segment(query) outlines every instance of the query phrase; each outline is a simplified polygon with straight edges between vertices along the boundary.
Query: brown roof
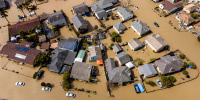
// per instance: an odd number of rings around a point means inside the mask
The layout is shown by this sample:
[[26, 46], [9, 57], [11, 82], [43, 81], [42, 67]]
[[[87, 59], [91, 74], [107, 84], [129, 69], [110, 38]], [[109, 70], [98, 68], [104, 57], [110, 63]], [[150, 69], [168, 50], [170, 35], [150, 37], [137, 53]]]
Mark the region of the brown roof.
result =
[[20, 23], [9, 26], [8, 29], [9, 33], [9, 37], [14, 36], [19, 34], [17, 33], [21, 30], [25, 31], [23, 32], [29, 32], [27, 31], [33, 28], [33, 27], [38, 26], [40, 25], [40, 21], [38, 17], [37, 19], [32, 19], [34, 20], [27, 21]]
[[187, 24], [188, 25], [195, 21], [191, 16], [184, 13], [179, 13], [177, 16], [180, 20], [181, 21]]
[[166, 1], [166, 0], [162, 2], [162, 4], [164, 7], [164, 9], [170, 11], [174, 9], [175, 8], [177, 8], [183, 5], [182, 4], [181, 2], [175, 3], [174, 4], [169, 1]]
[[192, 3], [193, 4], [189, 4], [185, 6], [184, 7], [184, 8], [190, 11], [192, 11], [198, 8]]
[[199, 34], [200, 34], [200, 25], [196, 25], [195, 30], [193, 30]]
[[48, 43], [42, 43], [41, 46], [42, 50], [43, 49], [49, 50], [50, 44]]
[[[27, 42], [15, 43], [9, 43], [11, 42], [7, 43], [7, 44], [3, 46], [2, 51], [1, 49], [0, 54], [7, 55], [7, 57], [14, 60], [18, 62], [21, 62], [26, 64], [33, 65], [34, 61], [36, 57], [41, 51], [33, 48], [32, 47], [31, 49], [29, 44], [32, 44]], [[24, 50], [26, 47], [27, 51]], [[18, 50], [21, 48], [23, 50]]]
[[45, 42], [46, 40], [46, 36], [44, 35], [40, 36], [39, 37], [39, 42]]

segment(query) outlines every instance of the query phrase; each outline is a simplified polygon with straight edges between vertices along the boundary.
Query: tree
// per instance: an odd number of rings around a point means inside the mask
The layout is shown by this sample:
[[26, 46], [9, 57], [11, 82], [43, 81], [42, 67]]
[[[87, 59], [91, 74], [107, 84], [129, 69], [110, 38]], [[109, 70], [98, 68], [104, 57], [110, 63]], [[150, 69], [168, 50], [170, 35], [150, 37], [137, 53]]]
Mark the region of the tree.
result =
[[171, 82], [172, 83], [176, 82], [176, 78], [173, 76], [169, 76], [168, 78]]
[[33, 79], [37, 79], [36, 78], [38, 74], [38, 72], [35, 72], [33, 75]]
[[185, 55], [183, 54], [179, 54], [179, 57], [182, 59], [186, 58], [185, 57]]
[[31, 0], [29, 0], [23, 3], [22, 4], [23, 8], [29, 11], [30, 12], [29, 4], [30, 5], [31, 4]]
[[7, 18], [8, 15], [7, 14], [8, 12], [4, 10], [6, 9], [1, 9], [0, 11], [0, 15], [6, 19], [9, 25], [9, 22]]
[[194, 62], [190, 62], [189, 65], [192, 66], [193, 69], [196, 69], [196, 64]]
[[197, 14], [193, 13], [191, 13], [191, 17], [195, 19], [198, 17]]
[[98, 28], [98, 26], [96, 24], [93, 28], [95, 29], [93, 30], [97, 30]]
[[26, 38], [26, 41], [29, 42], [33, 42], [38, 43], [38, 35], [36, 33], [35, 35], [31, 35], [31, 36]]
[[64, 89], [69, 89], [71, 87], [70, 80], [70, 73], [66, 72], [63, 74], [63, 78], [62, 85]]
[[47, 83], [43, 82], [42, 81], [41, 86], [46, 86], [46, 84]]
[[34, 66], [35, 65], [37, 66], [42, 65], [42, 67], [46, 67], [50, 59], [50, 57], [45, 53], [41, 53], [43, 54], [38, 55], [35, 60], [34, 62]]
[[151, 58], [150, 61], [151, 62], [155, 61], [157, 59], [155, 58]]
[[197, 37], [197, 38], [200, 43], [200, 36]]
[[34, 11], [38, 9], [36, 5], [32, 5], [30, 6], [29, 7], [30, 11], [33, 11], [36, 12]]
[[152, 81], [148, 80], [150, 81], [145, 81], [145, 83], [151, 85], [152, 86], [156, 86], [156, 83]]
[[185, 70], [184, 70], [181, 72], [185, 75], [188, 75], [188, 72]]
[[183, 62], [185, 63], [182, 65], [183, 70], [184, 69], [188, 66], [187, 62]]
[[115, 32], [112, 32], [112, 35], [111, 40], [114, 42], [121, 42], [121, 38], [119, 34]]
[[26, 34], [25, 33], [23, 30], [21, 30], [18, 32], [21, 38], [24, 39]]
[[162, 76], [161, 74], [161, 81], [163, 85], [164, 86], [168, 88], [174, 85], [172, 83], [166, 76]]
[[51, 87], [53, 86], [49, 83], [47, 83], [46, 85], [47, 87]]
[[25, 15], [24, 10], [23, 12], [24, 7], [23, 4], [20, 4], [16, 7], [21, 10], [24, 15]]

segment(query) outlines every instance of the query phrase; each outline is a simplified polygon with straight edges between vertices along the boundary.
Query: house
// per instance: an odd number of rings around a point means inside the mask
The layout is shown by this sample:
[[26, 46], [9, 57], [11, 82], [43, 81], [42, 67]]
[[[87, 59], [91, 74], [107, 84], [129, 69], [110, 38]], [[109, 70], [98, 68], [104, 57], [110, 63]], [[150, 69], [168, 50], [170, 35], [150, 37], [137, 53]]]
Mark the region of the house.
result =
[[82, 81], [88, 81], [90, 77], [91, 71], [93, 69], [93, 65], [88, 63], [80, 62], [75, 62], [72, 68], [72, 69], [71, 73], [70, 78], [76, 79]]
[[164, 0], [160, 5], [159, 3], [159, 8], [161, 9], [168, 14], [170, 14], [178, 10], [179, 9], [181, 9], [183, 5], [181, 2], [173, 3], [169, 2], [171, 1]]
[[188, 12], [186, 13], [191, 13], [195, 11], [197, 8], [197, 6], [192, 3], [190, 4], [189, 4], [185, 6], [184, 5], [183, 11]]
[[72, 7], [73, 13], [77, 15], [82, 15], [88, 12], [89, 12], [88, 6], [87, 5], [83, 3], [84, 4], [77, 5]]
[[98, 33], [98, 38], [101, 40], [106, 38], [107, 37], [103, 34], [105, 33]]
[[137, 34], [141, 36], [149, 32], [150, 30], [148, 26], [146, 26], [148, 25], [144, 23], [140, 20], [136, 20], [136, 21], [131, 22], [131, 27]]
[[48, 69], [53, 72], [57, 73], [61, 73], [60, 72], [65, 64], [66, 65], [72, 66], [72, 65], [74, 62], [74, 60], [76, 56], [77, 52], [74, 52], [67, 50], [59, 48], [56, 48], [53, 53], [52, 55], [50, 64], [47, 66], [49, 66]]
[[175, 18], [180, 22], [178, 23], [182, 23], [187, 26], [195, 22], [195, 21], [191, 16], [186, 14], [187, 13], [178, 13], [178, 16], [177, 14]]
[[66, 50], [73, 51], [73, 52], [78, 50], [78, 49], [80, 42], [78, 39], [74, 38], [67, 38], [69, 39], [64, 39], [59, 41], [58, 43], [58, 47]]
[[37, 56], [38, 55], [42, 52], [41, 51], [31, 47], [35, 46], [33, 45], [35, 44], [31, 42], [27, 42], [23, 41], [24, 42], [16, 43], [12, 43], [8, 42], [8, 43], [4, 45], [0, 52], [1, 55], [7, 56], [7, 58], [13, 60], [22, 64], [34, 65], [34, 61]]
[[11, 25], [8, 27], [9, 35], [9, 37], [15, 36], [19, 34], [18, 32], [21, 30], [24, 30], [22, 31], [27, 32], [31, 29], [33, 29], [33, 28], [41, 25], [40, 20], [38, 17], [37, 19], [35, 19], [28, 21], [22, 22], [17, 24]]
[[154, 64], [157, 69], [159, 73], [163, 74], [167, 74], [179, 71], [182, 69], [182, 65], [184, 64], [182, 61], [182, 59], [181, 61], [177, 55], [173, 56], [167, 55], [160, 58], [160, 59], [155, 61]]
[[145, 42], [156, 52], [158, 52], [162, 50], [167, 46], [169, 45], [164, 41], [164, 40], [159, 34], [155, 33], [155, 34], [147, 36]]
[[100, 0], [95, 4], [97, 5], [102, 9], [108, 9], [112, 7], [113, 5], [114, 4], [119, 2], [119, 0]]
[[84, 20], [82, 16], [78, 15], [75, 16], [71, 19], [75, 27], [80, 33], [84, 33], [84, 32], [88, 31], [88, 23]]
[[146, 64], [142, 66], [138, 67], [139, 74], [142, 76], [143, 74], [144, 78], [146, 78], [152, 77], [158, 74], [156, 70], [155, 69], [155, 68], [152, 63], [147, 63], [149, 64]]
[[123, 65], [129, 62], [130, 60], [131, 62], [131, 59], [129, 55], [124, 52], [121, 52], [115, 56], [116, 59], [120, 65]]
[[88, 56], [90, 63], [92, 61], [96, 61], [98, 59], [102, 59], [101, 48], [98, 46], [92, 46], [88, 47], [89, 53], [88, 51]]
[[200, 33], [200, 25], [196, 25], [194, 31], [193, 29], [193, 33], [194, 33], [199, 35]]
[[7, 4], [8, 2], [4, 0], [0, 0], [0, 11], [1, 9], [5, 9], [9, 6]]
[[121, 34], [122, 33], [126, 30], [126, 28], [124, 24], [120, 22], [119, 22], [115, 24], [114, 23], [113, 27], [117, 32], [117, 33]]
[[113, 46], [112, 47], [113, 51], [117, 54], [123, 51], [123, 49], [117, 44]]
[[79, 50], [77, 57], [76, 56], [75, 61], [83, 62], [84, 58], [86, 53], [85, 50]]
[[106, 60], [107, 69], [109, 80], [109, 82], [112, 83], [116, 84], [117, 83], [119, 85], [123, 85], [123, 83], [126, 83], [131, 81], [131, 72], [129, 68], [127, 67], [116, 67], [115, 62], [113, 58], [109, 58], [107, 59]]
[[47, 22], [47, 23], [51, 24], [52, 27], [58, 26], [62, 26], [67, 25], [67, 23], [62, 11], [58, 11], [60, 12], [56, 12], [52, 14], [48, 15]]
[[108, 15], [105, 10], [101, 10], [97, 12], [96, 11], [95, 16], [100, 20], [102, 19], [107, 20], [108, 19]]
[[51, 30], [47, 32], [47, 36], [45, 36], [49, 39], [55, 38], [55, 34], [53, 30]]
[[39, 36], [39, 40], [38, 38], [39, 42], [45, 42], [46, 40], [46, 35], [43, 35]]
[[139, 49], [144, 46], [142, 44], [137, 38], [135, 38], [131, 39], [128, 43], [129, 47], [134, 51]]
[[48, 43], [42, 43], [41, 45], [41, 49], [46, 50], [44, 51], [48, 51], [50, 47], [50, 44]]
[[120, 7], [119, 9], [118, 7], [117, 14], [119, 14], [119, 16], [120, 16], [122, 21], [125, 21], [130, 19], [133, 18], [134, 15], [132, 11], [127, 7]]

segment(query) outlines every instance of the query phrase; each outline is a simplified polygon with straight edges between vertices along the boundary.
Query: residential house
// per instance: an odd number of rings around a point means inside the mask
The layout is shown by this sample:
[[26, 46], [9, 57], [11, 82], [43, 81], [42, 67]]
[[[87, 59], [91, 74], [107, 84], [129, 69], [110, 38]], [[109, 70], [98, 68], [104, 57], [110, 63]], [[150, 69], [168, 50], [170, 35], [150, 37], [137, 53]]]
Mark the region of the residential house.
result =
[[13, 60], [22, 64], [34, 65], [34, 61], [37, 56], [38, 55], [42, 52], [41, 51], [31, 47], [35, 46], [34, 45], [34, 43], [32, 42], [28, 42], [22, 41], [24, 42], [16, 43], [12, 43], [8, 42], [8, 43], [4, 45], [0, 52], [1, 55], [7, 56], [7, 58]]
[[49, 39], [55, 38], [56, 37], [54, 32], [55, 31], [51, 30], [47, 32], [47, 36], [45, 36]]
[[200, 36], [200, 25], [196, 25], [194, 31], [193, 29], [193, 33], [198, 34], [196, 35]]
[[88, 6], [87, 5], [83, 3], [84, 4], [77, 5], [72, 7], [73, 13], [77, 15], [82, 15], [88, 12], [89, 12]]
[[136, 21], [131, 22], [131, 27], [137, 34], [141, 36], [149, 32], [150, 30], [148, 26], [146, 26], [148, 25], [144, 23], [140, 20], [136, 20]]
[[85, 50], [79, 50], [77, 57], [76, 56], [75, 61], [83, 62], [84, 58], [86, 53]]
[[88, 56], [90, 63], [92, 61], [96, 61], [98, 59], [102, 59], [101, 48], [98, 46], [92, 46], [88, 47], [89, 53], [88, 51]]
[[146, 64], [142, 66], [138, 67], [139, 74], [142, 76], [143, 74], [144, 78], [146, 78], [152, 77], [158, 74], [156, 70], [155, 69], [155, 68], [152, 63], [147, 63], [149, 64]]
[[182, 69], [182, 65], [184, 64], [182, 61], [182, 59], [181, 61], [177, 55], [173, 56], [167, 55], [162, 57], [158, 60], [156, 60], [154, 64], [157, 69], [159, 73], [163, 74], [167, 74], [179, 71]]
[[102, 19], [107, 20], [108, 19], [108, 15], [105, 10], [101, 10], [97, 12], [96, 11], [95, 16], [100, 20]]
[[71, 73], [70, 78], [76, 79], [82, 81], [89, 81], [90, 76], [91, 72], [92, 68], [93, 70], [93, 65], [88, 63], [80, 62], [75, 62], [72, 68], [72, 69]]
[[113, 51], [117, 54], [123, 51], [124, 50], [120, 47], [121, 46], [117, 44], [113, 46], [112, 47]]
[[60, 40], [58, 43], [58, 47], [66, 50], [73, 51], [73, 52], [78, 50], [78, 49], [80, 42], [78, 39], [74, 38], [67, 38], [69, 39]]
[[108, 9], [112, 7], [113, 5], [114, 4], [119, 2], [119, 0], [100, 0], [95, 4], [97, 5], [102, 9]]
[[46, 40], [46, 35], [43, 35], [39, 36], [39, 40], [38, 38], [39, 42], [45, 42]]
[[60, 12], [56, 12], [52, 14], [48, 15], [47, 22], [47, 23], [51, 24], [52, 27], [58, 26], [62, 26], [67, 25], [67, 23], [62, 11], [58, 11]]
[[136, 38], [131, 39], [128, 43], [129, 47], [133, 50], [135, 51], [136, 50], [141, 49], [139, 48], [143, 47], [142, 43]]
[[184, 5], [183, 11], [188, 12], [186, 13], [191, 13], [195, 11], [198, 7], [192, 3], [190, 4], [189, 4], [185, 6]]
[[77, 52], [74, 52], [67, 50], [59, 48], [56, 48], [53, 53], [51, 59], [51, 63], [47, 66], [49, 66], [48, 69], [53, 72], [57, 73], [61, 73], [60, 72], [65, 64], [66, 65], [72, 66], [72, 65], [74, 62], [74, 60], [76, 56]]
[[22, 22], [17, 24], [11, 25], [8, 27], [9, 35], [9, 37], [17, 36], [19, 33], [17, 33], [21, 30], [24, 30], [22, 31], [27, 32], [31, 29], [33, 29], [33, 28], [41, 25], [40, 20], [38, 17], [37, 19], [35, 19], [28, 21]]
[[117, 84], [116, 83], [119, 85], [123, 85], [123, 83], [126, 83], [131, 81], [131, 72], [129, 68], [127, 67], [116, 67], [115, 62], [113, 58], [109, 58], [106, 60], [107, 70], [110, 84], [111, 83]]
[[5, 9], [9, 6], [7, 4], [8, 2], [4, 0], [0, 0], [0, 11], [1, 9]]
[[127, 7], [120, 7], [119, 9], [118, 7], [117, 14], [119, 14], [119, 16], [120, 16], [122, 21], [125, 21], [130, 19], [133, 18], [134, 15], [132, 11]]
[[159, 34], [155, 33], [155, 34], [147, 36], [145, 42], [156, 52], [158, 52], [162, 50], [167, 46], [169, 45], [164, 41], [164, 40]]
[[81, 33], [87, 32], [88, 30], [88, 22], [85, 21], [82, 16], [78, 15], [75, 16], [71, 19], [74, 25], [78, 32], [79, 31]]
[[189, 15], [185, 13], [178, 13], [178, 14], [175, 18], [180, 22], [178, 23], [182, 23], [187, 26], [190, 25], [196, 21]]
[[120, 22], [119, 22], [115, 24], [114, 23], [113, 27], [117, 32], [117, 33], [121, 34], [122, 33], [126, 30], [126, 28], [124, 24]]
[[170, 1], [165, 0], [160, 4], [159, 5], [160, 10], [161, 9], [168, 14], [170, 14], [178, 10], [179, 8], [180, 10], [183, 6], [184, 5], [180, 2], [175, 3], [171, 3]]
[[123, 65], [131, 61], [132, 60], [128, 54], [123, 51], [124, 52], [121, 52], [115, 56], [116, 59], [120, 65]]
[[44, 51], [48, 51], [50, 47], [50, 44], [48, 43], [42, 43], [41, 45], [41, 49], [46, 50]]

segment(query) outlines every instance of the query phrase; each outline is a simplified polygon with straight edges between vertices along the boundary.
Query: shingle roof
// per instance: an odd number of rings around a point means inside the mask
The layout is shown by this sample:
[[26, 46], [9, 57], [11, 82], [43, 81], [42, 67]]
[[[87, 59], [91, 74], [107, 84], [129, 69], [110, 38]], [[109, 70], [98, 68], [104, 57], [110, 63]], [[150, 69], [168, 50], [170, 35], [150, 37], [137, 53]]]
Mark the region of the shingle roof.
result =
[[133, 16], [133, 12], [127, 7], [120, 7], [120, 9], [119, 7], [117, 11], [119, 11], [117, 12], [121, 14], [124, 19], [129, 19], [130, 16]]
[[88, 80], [90, 76], [90, 73], [93, 65], [91, 64], [86, 63], [82, 62], [75, 62], [72, 68], [71, 74], [70, 77], [76, 79], [85, 81], [89, 81]]
[[89, 49], [88, 55], [90, 55], [90, 57], [97, 56], [103, 56], [101, 55], [101, 51], [100, 47], [96, 46], [90, 46], [89, 48], [88, 46], [88, 51]]
[[182, 5], [182, 3], [180, 2], [174, 3], [174, 4], [167, 0], [166, 0], [161, 3], [164, 7], [164, 9], [170, 11], [174, 9], [175, 8], [181, 7]]
[[9, 34], [9, 38], [10, 37], [20, 34], [18, 33], [21, 29], [22, 30], [25, 32], [29, 32], [27, 31], [35, 27], [40, 25], [40, 21], [38, 17], [37, 19], [35, 19], [28, 21], [22, 22], [17, 24], [11, 25], [8, 27]]
[[50, 39], [54, 38], [55, 36], [54, 32], [55, 31], [51, 30], [47, 32], [47, 38]]
[[189, 4], [183, 7], [186, 9], [190, 11], [192, 11], [198, 8], [197, 7], [197, 6], [192, 3], [190, 4]]
[[140, 75], [144, 75], [144, 77], [146, 77], [157, 74], [157, 72], [154, 67], [151, 63], [147, 63], [149, 64], [146, 64], [142, 66], [138, 67], [139, 73]]
[[113, 46], [112, 45], [113, 51], [116, 53], [118, 53], [124, 50], [117, 44]]
[[142, 43], [136, 38], [131, 39], [128, 43], [130, 44], [128, 45], [135, 49], [136, 48], [140, 47], [141, 45], [142, 47]]
[[48, 43], [42, 43], [41, 46], [42, 50], [43, 49], [49, 50], [50, 44]]
[[48, 15], [48, 19], [47, 19], [49, 23], [53, 26], [59, 25], [63, 23], [66, 24], [67, 24], [66, 20], [63, 14], [63, 12], [59, 11], [60, 12], [56, 12], [52, 14]]
[[105, 10], [101, 10], [97, 12], [96, 13], [100, 20], [101, 19], [104, 17], [107, 17], [108, 15]]
[[182, 21], [188, 25], [195, 21], [191, 16], [186, 14], [187, 13], [180, 13], [176, 16], [181, 20], [179, 21]]
[[89, 10], [87, 6], [88, 5], [82, 4], [78, 5], [72, 7], [75, 13], [78, 13], [76, 14], [80, 13], [83, 14], [81, 13], [89, 12]]
[[67, 38], [69, 39], [60, 40], [58, 44], [58, 47], [63, 48], [69, 50], [74, 50], [75, 49], [77, 45], [78, 39], [74, 38]]
[[112, 26], [115, 27], [120, 33], [120, 31], [124, 31], [126, 28], [124, 24], [120, 22], [117, 23]]
[[149, 26], [148, 28], [147, 24], [144, 23], [140, 20], [135, 20], [137, 21], [133, 21], [131, 24], [131, 26], [133, 26], [137, 31], [137, 33], [138, 31], [141, 36], [142, 34], [147, 32], [150, 31]]
[[99, 39], [102, 40], [100, 39], [105, 39], [107, 37], [103, 34], [105, 33], [98, 33]]
[[88, 25], [86, 21], [84, 20], [82, 16], [78, 15], [75, 16], [71, 19], [76, 28], [80, 28], [83, 24]]
[[91, 6], [91, 8], [95, 14], [96, 13], [99, 11], [104, 10], [102, 9], [98, 6], [98, 5], [93, 3]]
[[6, 0], [0, 0], [0, 9], [5, 8], [7, 7], [5, 1]]
[[113, 6], [113, 3], [115, 3], [119, 0], [99, 0], [99, 2], [97, 2], [97, 5], [102, 9], [109, 8], [107, 7]]
[[131, 59], [129, 55], [124, 52], [121, 52], [115, 56], [118, 61], [121, 65], [123, 65], [128, 62], [132, 60]]

